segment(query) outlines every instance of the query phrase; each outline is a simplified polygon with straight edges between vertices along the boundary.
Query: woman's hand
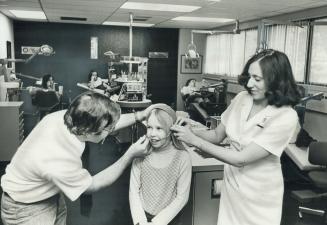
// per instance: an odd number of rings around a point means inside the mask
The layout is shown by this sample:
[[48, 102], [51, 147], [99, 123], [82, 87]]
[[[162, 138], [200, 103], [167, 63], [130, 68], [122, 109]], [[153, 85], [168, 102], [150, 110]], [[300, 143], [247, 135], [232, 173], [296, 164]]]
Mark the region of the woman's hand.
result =
[[142, 137], [129, 147], [128, 151], [127, 152], [132, 158], [139, 157], [143, 157], [151, 153], [151, 149], [149, 146], [149, 140], [145, 137], [147, 136], [142, 136]]
[[171, 129], [173, 131], [173, 135], [179, 140], [184, 142], [189, 145], [195, 145], [198, 139], [198, 137], [191, 131], [190, 126], [186, 125], [183, 125], [183, 126], [175, 124], [175, 125], [172, 126]]
[[191, 128], [192, 123], [194, 123], [194, 121], [192, 119], [184, 117], [177, 117], [177, 119], [175, 123], [177, 125], [186, 127]]

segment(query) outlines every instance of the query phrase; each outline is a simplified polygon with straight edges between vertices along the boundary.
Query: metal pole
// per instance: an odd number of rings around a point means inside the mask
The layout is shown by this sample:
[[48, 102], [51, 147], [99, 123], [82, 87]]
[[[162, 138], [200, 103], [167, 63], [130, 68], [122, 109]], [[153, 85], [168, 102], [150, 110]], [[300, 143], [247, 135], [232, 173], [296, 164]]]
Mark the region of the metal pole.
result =
[[[132, 44], [133, 40], [132, 26], [133, 24], [133, 15], [132, 13], [128, 14], [130, 15], [130, 19], [129, 34], [129, 60], [133, 59], [132, 58], [132, 52], [133, 42]], [[129, 63], [129, 75], [133, 74], [132, 73], [132, 63]]]

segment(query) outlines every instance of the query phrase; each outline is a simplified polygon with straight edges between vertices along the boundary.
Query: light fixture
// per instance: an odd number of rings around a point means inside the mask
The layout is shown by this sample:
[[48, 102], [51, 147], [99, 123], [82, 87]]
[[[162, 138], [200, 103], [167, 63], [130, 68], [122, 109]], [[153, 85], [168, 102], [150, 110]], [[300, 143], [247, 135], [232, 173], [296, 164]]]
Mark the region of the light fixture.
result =
[[178, 21], [197, 22], [204, 22], [209, 23], [207, 22], [218, 23], [224, 23], [234, 21], [234, 19], [222, 18], [203, 17], [192, 17], [180, 16], [175, 18], [171, 19], [173, 20]]
[[160, 11], [179, 12], [191, 12], [201, 8], [200, 6], [186, 5], [166, 4], [149, 3], [137, 2], [126, 2], [119, 8], [123, 9], [142, 10]]
[[[116, 22], [110, 21], [106, 21], [102, 24], [105, 25], [120, 26], [128, 26], [131, 24], [128, 22]], [[154, 26], [154, 24], [146, 23], [133, 23], [133, 26], [138, 27], [149, 27]]]
[[[103, 54], [108, 57], [108, 64], [110, 67], [114, 65], [115, 62], [119, 62], [121, 59], [121, 57], [119, 53], [114, 53], [114, 52], [110, 50], [108, 51], [107, 51]], [[113, 71], [116, 69], [110, 68], [109, 67], [109, 71]]]
[[9, 62], [20, 62], [29, 63], [36, 55], [40, 55], [49, 56], [56, 54], [55, 53], [52, 47], [48, 45], [42, 45], [42, 46], [38, 48], [38, 50], [33, 53], [29, 58], [25, 59], [0, 59], [0, 64], [7, 64]]
[[[29, 63], [36, 55], [40, 55], [49, 56], [56, 54], [55, 53], [52, 47], [48, 45], [43, 45], [39, 47], [38, 50], [33, 53], [29, 58], [25, 59], [14, 59], [0, 58], [0, 73], [1, 73], [2, 70], [4, 74], [0, 74], [1, 75], [5, 75], [5, 79], [9, 77], [8, 75], [8, 71], [6, 68], [6, 64], [8, 64], [8, 62], [20, 62]], [[19, 76], [31, 79], [39, 80], [41, 78], [37, 78], [33, 76], [21, 74], [22, 73], [16, 73], [16, 75], [20, 75]]]
[[195, 43], [194, 45], [193, 35], [194, 33], [201, 34], [213, 35], [216, 34], [240, 34], [239, 23], [239, 22], [237, 19], [235, 22], [235, 28], [232, 30], [192, 30], [191, 33], [191, 41], [187, 48], [185, 55], [186, 58], [199, 58], [199, 54], [197, 51]]
[[9, 10], [14, 16], [18, 18], [31, 19], [46, 19], [46, 17], [43, 11], [35, 11], [19, 10]]
[[199, 53], [197, 51], [196, 46], [193, 41], [193, 30], [191, 33], [191, 41], [189, 45], [187, 46], [187, 50], [185, 54], [185, 57], [188, 58], [199, 58]]

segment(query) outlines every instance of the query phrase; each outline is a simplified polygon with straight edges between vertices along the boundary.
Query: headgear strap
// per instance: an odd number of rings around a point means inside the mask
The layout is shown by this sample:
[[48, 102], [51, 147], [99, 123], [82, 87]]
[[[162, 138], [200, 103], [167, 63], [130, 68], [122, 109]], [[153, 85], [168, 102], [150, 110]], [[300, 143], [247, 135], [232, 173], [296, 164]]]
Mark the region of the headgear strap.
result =
[[175, 123], [177, 119], [176, 112], [169, 106], [165, 104], [158, 104], [152, 109], [159, 109], [165, 111], [167, 113], [168, 113], [169, 116], [172, 117], [173, 121], [173, 123]]

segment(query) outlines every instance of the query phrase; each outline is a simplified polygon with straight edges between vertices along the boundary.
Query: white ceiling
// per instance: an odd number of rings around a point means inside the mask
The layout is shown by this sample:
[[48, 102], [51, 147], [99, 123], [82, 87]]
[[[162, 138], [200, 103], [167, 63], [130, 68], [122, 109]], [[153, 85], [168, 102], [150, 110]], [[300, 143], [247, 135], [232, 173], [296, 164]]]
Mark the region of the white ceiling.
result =
[[[154, 27], [171, 28], [185, 28], [208, 29], [220, 26], [226, 24], [212, 23], [190, 22], [176, 21], [170, 20], [178, 16], [226, 18], [237, 19], [241, 22], [293, 12], [316, 7], [327, 6], [327, 0], [222, 0], [218, 2], [207, 0], [129, 0], [134, 2], [158, 3], [165, 4], [190, 5], [200, 6], [201, 8], [195, 11], [189, 13], [134, 10], [120, 9], [121, 5], [128, 1], [128, 0], [0, 0], [0, 12], [15, 20], [15, 16], [11, 14], [9, 10], [13, 9], [26, 10], [43, 10], [47, 18], [47, 22], [75, 23], [86, 24], [101, 24], [106, 21], [125, 22], [129, 22], [129, 12], [133, 13], [134, 18], [139, 16], [151, 17], [144, 23], [154, 23]], [[85, 17], [87, 21], [63, 21], [59, 17]]]

